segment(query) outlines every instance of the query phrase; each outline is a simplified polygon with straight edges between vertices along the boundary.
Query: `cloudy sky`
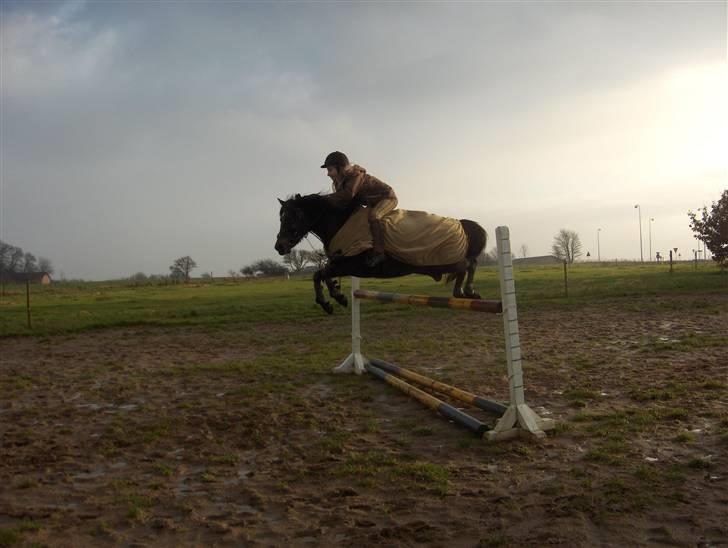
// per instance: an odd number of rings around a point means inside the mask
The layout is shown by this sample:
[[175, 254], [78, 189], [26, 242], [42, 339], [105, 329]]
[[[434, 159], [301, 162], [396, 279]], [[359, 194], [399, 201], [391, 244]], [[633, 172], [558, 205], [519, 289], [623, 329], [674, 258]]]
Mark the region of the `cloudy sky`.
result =
[[263, 2], [1, 2], [2, 60], [0, 239], [53, 260], [57, 276], [108, 279], [143, 273], [165, 273], [176, 256], [192, 255], [201, 270], [220, 274], [275, 255], [273, 246], [278, 227], [278, 196], [327, 190], [330, 183], [319, 166], [327, 152], [338, 149], [395, 188], [401, 207], [479, 221], [493, 235], [496, 225], [509, 225], [515, 247], [527, 244], [530, 256], [548, 254], [554, 234], [562, 227], [578, 231], [586, 250], [596, 257], [599, 227], [602, 258], [640, 259], [639, 211], [643, 220], [644, 256], [648, 257], [650, 226], [653, 253], [677, 246], [683, 255], [696, 247], [685, 213], [716, 201], [728, 186], [728, 16], [725, 2], [422, 2], [393, 3]]

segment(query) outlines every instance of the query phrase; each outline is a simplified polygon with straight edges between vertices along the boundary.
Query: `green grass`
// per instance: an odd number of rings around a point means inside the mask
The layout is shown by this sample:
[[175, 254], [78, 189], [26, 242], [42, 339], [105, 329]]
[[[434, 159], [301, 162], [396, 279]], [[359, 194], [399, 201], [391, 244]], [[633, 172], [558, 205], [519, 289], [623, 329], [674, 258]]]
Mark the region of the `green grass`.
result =
[[[26, 518], [14, 527], [4, 527], [0, 528], [0, 548], [3, 548], [17, 545], [21, 542], [23, 533], [33, 533], [41, 530], [42, 526], [36, 521]], [[27, 543], [22, 544], [25, 546], [31, 545]]]
[[334, 475], [342, 477], [350, 477], [364, 485], [372, 486], [406, 488], [410, 489], [415, 487], [433, 492], [440, 495], [446, 495], [449, 475], [447, 469], [439, 465], [418, 460], [414, 455], [404, 454], [392, 455], [377, 451], [370, 451], [366, 453], [353, 453], [341, 464], [332, 470]]
[[[31, 287], [31, 328], [27, 327], [25, 287], [15, 285], [6, 286], [0, 301], [0, 336], [33, 334], [38, 335], [75, 332], [108, 327], [141, 326], [193, 326], [213, 329], [219, 324], [339, 322], [350, 312], [337, 306], [334, 316], [328, 318], [314, 302], [312, 280], [296, 277], [289, 280], [277, 279], [252, 280], [238, 283], [215, 282], [162, 286], [136, 286], [121, 282], [95, 282]], [[678, 309], [686, 304], [665, 299], [665, 295], [683, 295], [691, 298], [693, 306], [717, 312], [709, 294], [728, 290], [728, 278], [711, 265], [702, 265], [695, 271], [691, 265], [679, 264], [671, 275], [665, 265], [627, 263], [616, 265], [577, 264], [569, 267], [569, 297], [565, 298], [563, 292], [563, 270], [561, 266], [524, 267], [515, 269], [519, 307], [551, 305], [560, 306], [594, 303], [636, 295], [658, 297], [648, 306]], [[452, 287], [423, 276], [409, 276], [390, 280], [362, 280], [363, 286], [386, 291], [447, 296]], [[499, 299], [499, 286], [496, 267], [483, 267], [477, 271], [476, 284], [484, 299]], [[366, 317], [381, 314], [407, 316], [417, 314], [417, 307], [369, 303], [361, 309]], [[707, 341], [690, 340], [680, 342], [687, 349]], [[345, 294], [349, 291], [349, 279], [343, 280]]]
[[0, 548], [3, 548], [13, 546], [20, 542], [20, 536], [19, 532], [12, 528], [2, 527], [4, 528], [0, 528]]

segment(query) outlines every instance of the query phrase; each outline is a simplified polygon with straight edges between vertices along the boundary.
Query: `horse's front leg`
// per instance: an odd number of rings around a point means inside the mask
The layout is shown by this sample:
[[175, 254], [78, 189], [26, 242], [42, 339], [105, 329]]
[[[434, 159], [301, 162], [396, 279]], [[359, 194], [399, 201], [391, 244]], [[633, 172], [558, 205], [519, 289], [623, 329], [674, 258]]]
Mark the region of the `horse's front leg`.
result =
[[337, 303], [344, 307], [348, 307], [348, 300], [346, 296], [341, 292], [341, 288], [339, 282], [331, 276], [323, 277], [327, 286], [330, 296], [335, 299]]
[[321, 282], [322, 279], [329, 280], [330, 278], [325, 275], [326, 268], [322, 268], [314, 273], [313, 280], [314, 280], [315, 302], [321, 306], [326, 313], [332, 314], [334, 310], [332, 304], [325, 299]]

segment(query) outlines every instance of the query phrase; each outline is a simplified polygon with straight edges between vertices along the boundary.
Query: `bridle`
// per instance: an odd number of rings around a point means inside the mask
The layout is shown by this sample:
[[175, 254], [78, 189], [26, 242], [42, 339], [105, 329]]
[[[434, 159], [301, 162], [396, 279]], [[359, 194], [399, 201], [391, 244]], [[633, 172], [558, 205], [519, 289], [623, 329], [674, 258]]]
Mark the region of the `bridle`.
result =
[[[286, 243], [290, 244], [291, 248], [295, 247], [299, 243], [309, 234], [311, 228], [306, 228], [305, 218], [305, 214], [302, 208], [292, 204], [283, 206], [285, 210], [281, 215], [281, 230], [276, 237], [280, 240], [282, 236], [286, 238]], [[291, 215], [291, 210], [295, 211], [295, 218], [292, 222], [285, 219], [287, 215]]]

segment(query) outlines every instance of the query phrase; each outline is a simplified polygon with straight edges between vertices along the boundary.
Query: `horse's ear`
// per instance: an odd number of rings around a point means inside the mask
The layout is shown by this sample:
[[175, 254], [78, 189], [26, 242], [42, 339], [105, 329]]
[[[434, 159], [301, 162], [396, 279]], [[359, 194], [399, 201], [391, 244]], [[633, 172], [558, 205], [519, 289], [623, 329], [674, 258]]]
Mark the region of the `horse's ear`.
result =
[[285, 202], [283, 201], [279, 198], [277, 198], [277, 199], [282, 206]]
[[295, 197], [296, 201], [297, 200], [301, 199], [301, 194], [296, 194]]

